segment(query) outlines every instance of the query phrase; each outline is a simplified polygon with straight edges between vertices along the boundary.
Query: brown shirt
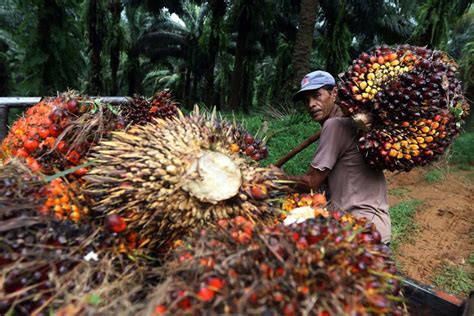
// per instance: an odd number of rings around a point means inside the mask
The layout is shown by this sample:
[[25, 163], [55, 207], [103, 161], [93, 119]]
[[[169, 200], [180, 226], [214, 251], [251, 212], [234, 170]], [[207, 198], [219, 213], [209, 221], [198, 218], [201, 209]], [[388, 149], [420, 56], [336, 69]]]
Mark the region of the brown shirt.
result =
[[382, 241], [386, 243], [390, 241], [391, 233], [391, 226], [387, 193], [387, 187], [383, 172], [367, 165], [357, 147], [357, 129], [353, 124], [350, 118], [344, 117], [334, 117], [325, 121], [322, 128], [319, 146], [311, 163], [312, 167], [322, 171], [327, 169], [331, 170], [328, 177], [328, 184], [331, 201], [331, 208], [350, 212], [357, 217], [365, 217], [375, 224], [382, 236]]

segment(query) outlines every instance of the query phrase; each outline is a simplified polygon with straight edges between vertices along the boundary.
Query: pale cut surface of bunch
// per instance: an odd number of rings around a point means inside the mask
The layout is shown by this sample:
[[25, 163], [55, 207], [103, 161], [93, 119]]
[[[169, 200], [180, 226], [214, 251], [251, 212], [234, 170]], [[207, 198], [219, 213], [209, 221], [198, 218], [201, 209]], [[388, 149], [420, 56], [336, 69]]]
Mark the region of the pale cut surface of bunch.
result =
[[133, 127], [126, 132], [114, 132], [111, 140], [101, 142], [91, 157], [94, 166], [87, 176], [88, 185], [87, 191], [95, 196], [96, 202], [92, 209], [104, 215], [116, 214], [122, 217], [127, 225], [127, 232], [137, 232], [140, 236], [140, 245], [150, 247], [158, 246], [193, 229], [215, 224], [219, 220], [241, 215], [256, 223], [269, 224], [279, 220], [279, 208], [268, 201], [270, 197], [280, 192], [281, 187], [275, 181], [274, 169], [260, 167], [254, 162], [232, 151], [233, 140], [231, 126], [225, 126], [215, 113], [203, 114], [196, 108], [188, 117], [179, 112], [178, 117], [170, 119], [157, 119], [154, 124]]

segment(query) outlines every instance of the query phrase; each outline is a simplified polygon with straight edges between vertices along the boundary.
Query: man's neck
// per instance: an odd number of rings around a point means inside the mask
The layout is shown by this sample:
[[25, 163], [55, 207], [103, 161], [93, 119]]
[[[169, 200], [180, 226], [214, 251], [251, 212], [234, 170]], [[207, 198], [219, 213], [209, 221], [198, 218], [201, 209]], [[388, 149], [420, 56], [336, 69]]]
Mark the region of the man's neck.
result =
[[344, 114], [342, 110], [337, 103], [332, 110], [327, 119], [319, 123], [322, 125], [323, 125], [326, 120], [332, 118], [336, 117], [340, 117], [344, 116]]

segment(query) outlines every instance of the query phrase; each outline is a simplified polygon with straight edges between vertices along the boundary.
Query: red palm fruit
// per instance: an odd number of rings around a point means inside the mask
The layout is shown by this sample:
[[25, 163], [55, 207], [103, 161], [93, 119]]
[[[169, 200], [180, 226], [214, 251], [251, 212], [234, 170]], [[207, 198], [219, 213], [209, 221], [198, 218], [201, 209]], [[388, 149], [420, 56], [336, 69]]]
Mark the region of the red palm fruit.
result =
[[67, 153], [68, 149], [69, 149], [65, 141], [63, 140], [61, 140], [57, 145], [57, 150], [62, 153], [64, 154]]
[[78, 102], [75, 100], [69, 100], [66, 105], [66, 109], [70, 112], [72, 113], [76, 113], [78, 110]]
[[28, 138], [23, 144], [24, 148], [30, 153], [34, 152], [38, 147], [39, 145], [38, 141], [31, 138]]
[[35, 159], [31, 157], [27, 157], [27, 159], [26, 160], [29, 167], [33, 172], [36, 172], [41, 170], [41, 166]]
[[45, 127], [41, 127], [38, 131], [38, 134], [41, 138], [46, 139], [49, 135], [49, 129]]
[[166, 313], [166, 306], [162, 304], [161, 305], [157, 305], [154, 309], [154, 314], [157, 315], [162, 315]]
[[60, 135], [61, 131], [62, 131], [60, 126], [56, 124], [54, 124], [49, 127], [49, 132], [50, 136], [54, 137], [58, 137]]
[[200, 288], [197, 294], [198, 299], [202, 300], [200, 301], [208, 302], [212, 300], [214, 298], [215, 292], [211, 290], [207, 287], [204, 287]]
[[187, 298], [185, 298], [181, 300], [178, 304], [178, 306], [182, 309], [186, 310], [190, 308], [191, 308], [191, 301]]
[[321, 206], [326, 204], [327, 202], [327, 201], [326, 197], [322, 194], [318, 194], [320, 193], [316, 194], [313, 194], [312, 198], [313, 206]]
[[249, 145], [252, 145], [254, 142], [255, 141], [252, 135], [248, 134], [247, 133], [244, 137], [244, 142]]
[[78, 164], [81, 157], [80, 155], [76, 150], [72, 150], [69, 154], [67, 158], [68, 161], [75, 165], [77, 165]]
[[78, 176], [82, 176], [86, 174], [87, 174], [88, 170], [87, 168], [81, 168], [77, 170], [73, 173]]
[[16, 153], [16, 156], [21, 158], [25, 158], [28, 157], [28, 152], [23, 148], [19, 148]]
[[209, 287], [210, 288], [215, 291], [220, 291], [218, 290], [222, 289], [225, 284], [225, 283], [222, 279], [215, 277], [213, 277], [209, 279], [207, 283]]
[[126, 223], [124, 219], [120, 216], [116, 214], [112, 214], [112, 215], [107, 216], [105, 223], [107, 228], [108, 229], [113, 232], [118, 233], [123, 232], [126, 228]]
[[266, 186], [258, 184], [254, 185], [253, 185], [250, 190], [250, 193], [253, 198], [257, 200], [261, 200], [267, 198], [268, 196], [268, 191]]
[[246, 155], [250, 156], [254, 153], [255, 149], [253, 145], [249, 145], [251, 146], [248, 146], [245, 150]]

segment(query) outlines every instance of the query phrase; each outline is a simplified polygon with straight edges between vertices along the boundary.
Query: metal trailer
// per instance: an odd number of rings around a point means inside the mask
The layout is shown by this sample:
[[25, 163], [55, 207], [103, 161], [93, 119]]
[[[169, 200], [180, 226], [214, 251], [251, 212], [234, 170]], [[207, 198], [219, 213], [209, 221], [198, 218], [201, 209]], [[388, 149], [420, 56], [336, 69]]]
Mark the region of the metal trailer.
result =
[[[409, 278], [402, 276], [403, 280], [403, 290], [407, 303], [408, 308], [411, 315], [442, 316], [474, 316], [474, 291], [472, 291], [468, 297], [463, 300], [457, 297], [435, 289], [431, 286], [421, 284]], [[35, 104], [41, 101], [41, 97], [0, 97], [0, 142], [5, 138], [8, 132], [8, 118], [10, 108], [26, 108]], [[130, 102], [130, 98], [126, 97], [112, 97], [91, 97], [94, 98], [99, 98], [104, 102], [112, 104], [126, 104]]]
[[[10, 109], [15, 108], [21, 108], [23, 109], [36, 104], [40, 102], [42, 98], [40, 97], [0, 97], [0, 142], [5, 138], [8, 132], [8, 120]], [[117, 96], [106, 96], [104, 97], [90, 97], [93, 99], [101, 99], [105, 103], [109, 103], [114, 105], [121, 104], [126, 104], [130, 103], [131, 98], [127, 97]]]

